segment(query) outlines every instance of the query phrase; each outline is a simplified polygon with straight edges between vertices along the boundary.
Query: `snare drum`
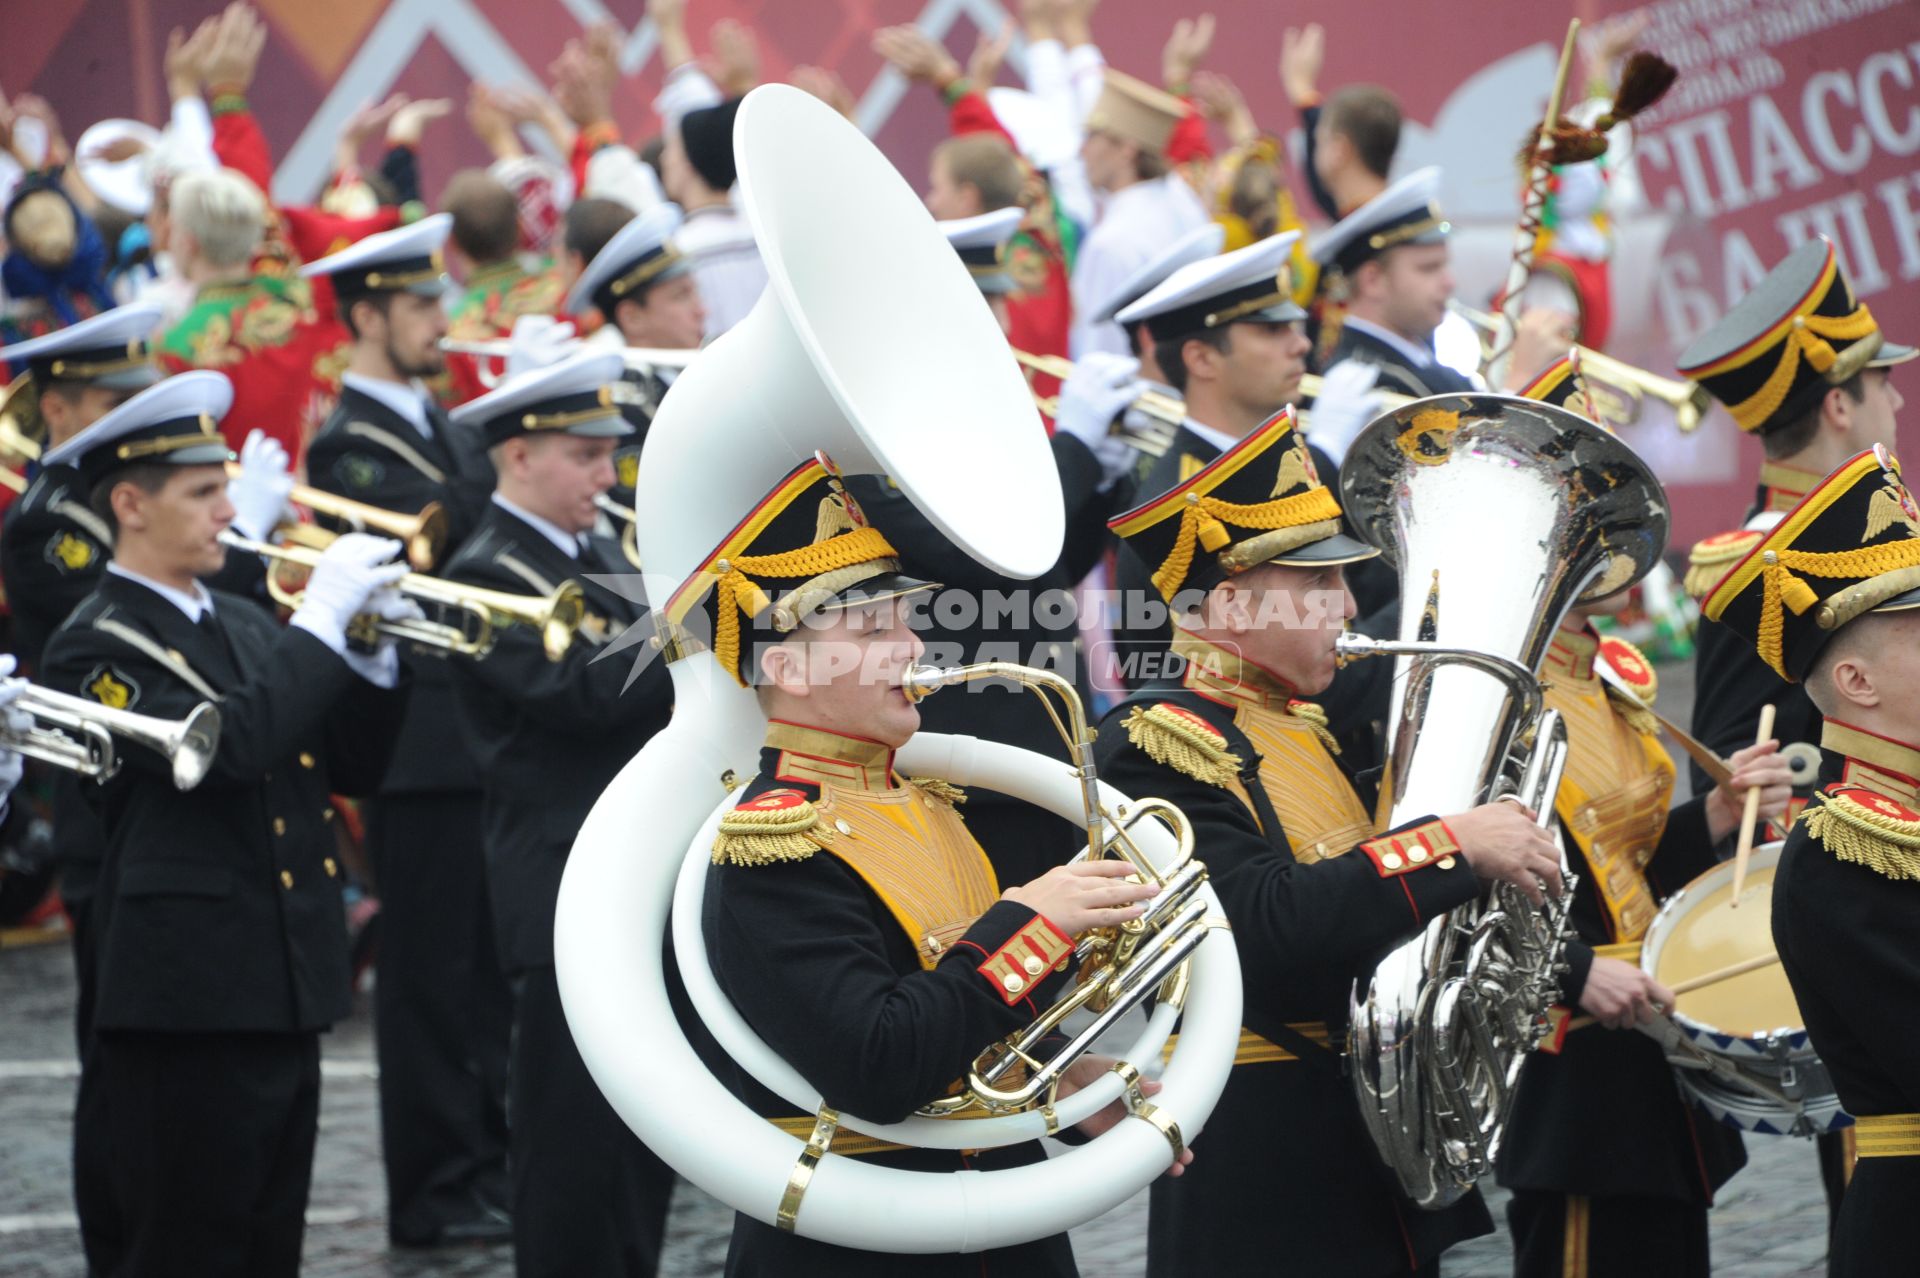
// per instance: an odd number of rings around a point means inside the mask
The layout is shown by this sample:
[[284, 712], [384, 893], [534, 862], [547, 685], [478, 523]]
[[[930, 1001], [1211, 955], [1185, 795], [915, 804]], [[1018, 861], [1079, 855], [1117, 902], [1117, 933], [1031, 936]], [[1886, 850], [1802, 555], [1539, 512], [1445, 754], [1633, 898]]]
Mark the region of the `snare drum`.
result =
[[[1813, 1050], [1783, 968], [1777, 963], [1685, 993], [1668, 1016], [1646, 1028], [1664, 1041], [1683, 1090], [1716, 1119], [1754, 1133], [1812, 1135], [1847, 1126], [1853, 1121], [1840, 1108], [1826, 1071]], [[1754, 847], [1738, 909], [1731, 906], [1733, 862], [1725, 862], [1702, 874], [1665, 902], [1642, 940], [1642, 970], [1669, 987], [1774, 950], [1770, 926], [1772, 886], [1782, 843]]]

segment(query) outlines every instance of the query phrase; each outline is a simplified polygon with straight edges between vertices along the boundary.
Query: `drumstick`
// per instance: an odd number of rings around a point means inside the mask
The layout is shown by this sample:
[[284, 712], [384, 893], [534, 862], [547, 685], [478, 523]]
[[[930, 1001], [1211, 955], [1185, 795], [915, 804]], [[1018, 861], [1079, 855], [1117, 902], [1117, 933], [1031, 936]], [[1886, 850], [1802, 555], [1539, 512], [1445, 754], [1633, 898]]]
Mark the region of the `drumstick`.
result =
[[[1771, 952], [1740, 961], [1676, 984], [1670, 989], [1676, 998], [1715, 983], [1733, 978], [1781, 962], [1777, 952]], [[1596, 1017], [1582, 1016], [1568, 1023], [1567, 1033], [1596, 1023]]]
[[[1753, 846], [1761, 789], [1759, 785], [1747, 788], [1739, 831], [1739, 835], [1733, 871], [1730, 908], [1738, 908]], [[1775, 704], [1767, 704], [1761, 709], [1755, 745], [1770, 741], [1773, 736], [1776, 708]]]

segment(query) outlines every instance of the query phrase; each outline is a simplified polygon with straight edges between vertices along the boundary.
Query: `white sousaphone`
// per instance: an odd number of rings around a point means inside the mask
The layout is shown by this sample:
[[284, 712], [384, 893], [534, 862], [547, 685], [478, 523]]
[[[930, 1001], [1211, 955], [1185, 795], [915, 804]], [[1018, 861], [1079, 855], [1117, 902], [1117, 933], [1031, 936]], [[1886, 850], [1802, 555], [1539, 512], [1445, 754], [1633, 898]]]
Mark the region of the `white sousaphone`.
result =
[[[771, 283], [750, 314], [681, 374], [650, 428], [636, 491], [638, 550], [653, 583], [678, 584], [793, 464], [824, 450], [848, 473], [886, 473], [949, 538], [998, 571], [1031, 579], [1055, 562], [1065, 522], [1056, 474], [1026, 386], [984, 301], [909, 186], [861, 133], [807, 93], [772, 84], [750, 93], [736, 117], [739, 199], [754, 229]], [[765, 724], [755, 702], [702, 651], [673, 662], [674, 718], [608, 786], [577, 837], [559, 890], [554, 954], [567, 1021], [589, 1070], [622, 1119], [681, 1174], [745, 1214], [827, 1243], [894, 1253], [949, 1253], [1010, 1245], [1056, 1233], [1117, 1206], [1167, 1168], [1171, 1125], [1191, 1140], [1225, 1084], [1238, 1036], [1241, 979], [1230, 937], [1209, 931], [1188, 958], [1183, 1032], [1163, 1071], [1159, 1057], [1176, 1011], [1163, 1003], [1122, 1058], [1163, 1083], [1150, 1121], [1123, 1121], [1092, 1142], [1031, 1166], [994, 1172], [914, 1173], [827, 1153], [821, 1158], [739, 1102], [701, 1063], [675, 1021], [662, 975], [662, 944], [671, 920], [690, 995], [717, 1038], [748, 1072], [807, 1113], [822, 1099], [751, 1032], [715, 985], [699, 934], [698, 904], [714, 823], [730, 802], [722, 776], [751, 776]], [[1082, 778], [1061, 761], [975, 738], [920, 734], [896, 758], [900, 771], [991, 787], [1082, 820]], [[919, 1116], [890, 1126], [843, 1114], [839, 1126], [906, 1145], [991, 1148], [1042, 1136], [1120, 1097], [1138, 1093], [1116, 1072], [1053, 1108], [954, 1121]], [[1174, 834], [1154, 820], [1132, 830], [1143, 854], [1158, 866], [1174, 862]], [[1101, 800], [1117, 814], [1130, 800], [1101, 785]], [[1218, 916], [1218, 904], [1204, 885], [1194, 896]]]

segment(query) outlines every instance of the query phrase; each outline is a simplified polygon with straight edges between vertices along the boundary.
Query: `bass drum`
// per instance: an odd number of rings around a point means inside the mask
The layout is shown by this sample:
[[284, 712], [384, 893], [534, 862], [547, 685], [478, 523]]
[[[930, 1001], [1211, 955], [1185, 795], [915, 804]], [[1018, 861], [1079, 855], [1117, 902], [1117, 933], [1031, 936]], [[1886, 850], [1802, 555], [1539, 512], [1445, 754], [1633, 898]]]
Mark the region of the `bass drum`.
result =
[[[1853, 1120], [1841, 1110], [1826, 1070], [1814, 1052], [1783, 968], [1777, 963], [1682, 994], [1668, 1017], [1648, 1029], [1665, 1041], [1682, 1089], [1716, 1119], [1743, 1131], [1767, 1134], [1815, 1135], [1848, 1126]], [[1705, 872], [1667, 900], [1642, 939], [1641, 966], [1646, 973], [1670, 987], [1774, 950], [1770, 926], [1772, 888], [1782, 843], [1776, 842], [1754, 848], [1737, 908], [1732, 901], [1732, 861]]]

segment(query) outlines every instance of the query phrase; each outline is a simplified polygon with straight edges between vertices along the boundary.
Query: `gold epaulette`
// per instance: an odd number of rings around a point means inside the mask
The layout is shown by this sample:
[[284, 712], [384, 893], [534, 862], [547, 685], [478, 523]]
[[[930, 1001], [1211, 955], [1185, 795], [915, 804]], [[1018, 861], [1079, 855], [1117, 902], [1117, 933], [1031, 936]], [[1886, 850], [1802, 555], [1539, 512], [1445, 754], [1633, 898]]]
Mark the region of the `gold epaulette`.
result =
[[1623, 720], [1636, 731], [1647, 736], [1657, 736], [1661, 730], [1653, 709], [1658, 689], [1658, 678], [1653, 664], [1637, 646], [1618, 636], [1606, 635], [1599, 639], [1599, 655], [1618, 680], [1604, 681], [1610, 702]]
[[1236, 778], [1243, 761], [1228, 749], [1225, 736], [1198, 715], [1179, 706], [1165, 702], [1132, 710], [1122, 723], [1131, 742], [1155, 761], [1208, 784], [1225, 787]]
[[1765, 530], [1738, 529], [1712, 536], [1694, 545], [1689, 555], [1689, 565], [1682, 581], [1683, 589], [1697, 601], [1704, 599], [1723, 576], [1765, 537]]
[[816, 807], [800, 791], [781, 788], [763, 793], [738, 806], [722, 818], [712, 851], [712, 863], [751, 866], [807, 859], [834, 838], [834, 829], [821, 823]]
[[1329, 727], [1330, 719], [1326, 711], [1316, 703], [1295, 700], [1288, 703], [1289, 713], [1309, 726], [1314, 736], [1331, 755], [1340, 756], [1341, 750]]
[[1855, 787], [1838, 787], [1816, 795], [1800, 818], [1810, 833], [1839, 859], [1864, 866], [1888, 878], [1920, 881], [1920, 814], [1877, 792]]
[[950, 806], [956, 806], [965, 802], [967, 797], [964, 789], [941, 778], [933, 777], [910, 777], [906, 780], [926, 797], [942, 802]]

